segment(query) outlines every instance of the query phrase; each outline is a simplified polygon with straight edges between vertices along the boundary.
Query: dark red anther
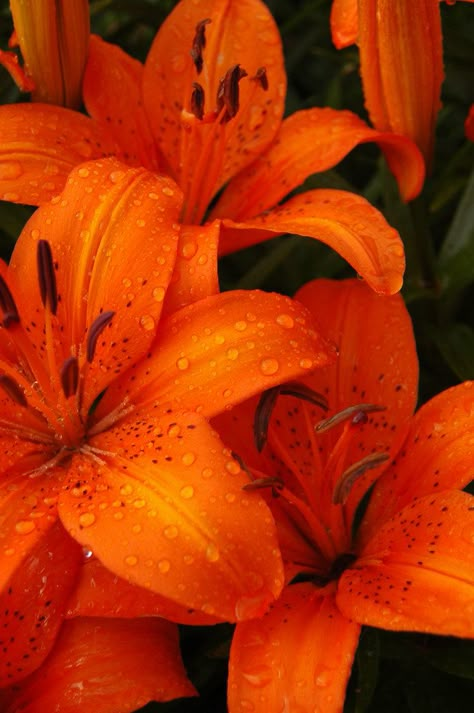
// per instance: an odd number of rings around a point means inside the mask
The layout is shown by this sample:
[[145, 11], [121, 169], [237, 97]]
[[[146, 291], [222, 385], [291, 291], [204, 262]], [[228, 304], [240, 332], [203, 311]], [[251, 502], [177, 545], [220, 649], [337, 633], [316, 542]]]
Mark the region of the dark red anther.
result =
[[197, 82], [193, 82], [192, 86], [193, 88], [191, 99], [191, 112], [195, 115], [197, 119], [202, 120], [204, 113], [204, 109], [205, 95], [203, 87]]
[[60, 376], [63, 392], [66, 398], [68, 398], [75, 394], [77, 391], [79, 380], [79, 369], [77, 357], [71, 356], [63, 362], [60, 372]]
[[0, 307], [3, 313], [2, 321], [5, 328], [8, 328], [12, 322], [18, 323], [20, 320], [18, 310], [16, 304], [9, 288], [4, 278], [0, 276]]
[[90, 326], [86, 348], [87, 356], [87, 360], [90, 364], [93, 361], [98, 339], [104, 330], [112, 320], [115, 314], [113, 311], [107, 311], [99, 315]]
[[207, 18], [197, 23], [190, 53], [196, 69], [197, 73], [200, 74], [203, 68], [203, 61], [202, 52], [206, 45], [205, 29], [206, 25], [211, 23], [211, 18]]
[[268, 78], [265, 67], [259, 67], [254, 77], [250, 78], [254, 81], [260, 84], [260, 85], [264, 91], [267, 91], [269, 87]]
[[226, 110], [221, 121], [226, 122], [233, 118], [237, 113], [239, 109], [239, 83], [242, 78], [247, 76], [247, 72], [241, 68], [238, 63], [229, 69], [220, 81], [217, 96], [217, 110], [218, 114], [224, 107]]
[[368, 418], [367, 412], [360, 410], [356, 412], [352, 418], [352, 424], [355, 425], [362, 425], [367, 423], [369, 419]]
[[4, 374], [0, 375], [0, 386], [7, 395], [16, 403], [21, 406], [26, 407], [28, 406], [27, 400], [25, 395], [23, 391], [17, 383], [10, 377]]
[[58, 302], [56, 279], [51, 248], [49, 242], [45, 240], [39, 240], [37, 246], [37, 265], [40, 294], [44, 308], [48, 307], [53, 315], [56, 314]]

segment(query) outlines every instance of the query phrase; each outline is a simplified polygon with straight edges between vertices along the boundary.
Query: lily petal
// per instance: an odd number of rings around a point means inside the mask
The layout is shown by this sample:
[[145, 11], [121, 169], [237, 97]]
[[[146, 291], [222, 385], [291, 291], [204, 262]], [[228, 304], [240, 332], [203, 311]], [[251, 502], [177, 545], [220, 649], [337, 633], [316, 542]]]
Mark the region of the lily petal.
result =
[[[13, 684], [27, 676], [41, 664], [51, 649], [62, 621], [66, 604], [78, 576], [82, 553], [81, 548], [72, 539], [68, 537], [60, 523], [56, 522], [43, 536], [36, 541], [23, 561], [6, 583], [0, 595], [2, 643], [2, 655], [0, 661], [0, 687]], [[25, 528], [23, 537], [29, 536]], [[19, 520], [19, 524], [29, 522]]]
[[285, 710], [306, 713], [319, 710], [329, 713], [341, 713], [344, 705], [345, 691], [359, 637], [360, 626], [341, 615], [336, 606], [333, 593], [322, 593], [310, 583], [288, 586], [280, 598], [264, 617], [237, 625], [231, 648], [228, 691], [229, 713], [243, 713], [248, 710], [281, 711]]
[[[71, 173], [66, 188], [61, 197], [36, 211], [15, 247], [8, 274], [21, 289], [16, 289], [17, 305], [23, 324], [29, 328], [32, 341], [36, 333], [38, 345], [44, 343], [45, 314], [35, 308], [40, 300], [35, 251], [31, 246], [35, 241], [46, 239], [50, 245], [56, 268], [57, 290], [59, 297], [56, 329], [61, 329], [57, 342], [65, 347], [56, 356], [58, 368], [74, 349], [87, 371], [86, 390], [84, 394], [84, 420], [93, 401], [108, 384], [146, 352], [155, 334], [167, 288], [174, 268], [179, 231], [177, 222], [181, 201], [180, 191], [170, 179], [153, 174], [143, 169], [132, 169], [112, 158], [82, 165]], [[103, 337], [98, 340], [93, 359], [86, 358], [86, 342], [93, 323], [102, 312], [112, 312], [117, 316], [109, 323]]]
[[177, 252], [178, 256], [170, 285], [166, 295], [163, 311], [163, 315], [167, 315], [191, 303], [212, 295], [218, 294], [219, 286], [217, 270], [218, 258], [217, 254], [221, 227], [220, 221], [214, 221], [203, 226], [181, 225]]
[[393, 294], [401, 288], [405, 263], [403, 244], [396, 230], [390, 227], [381, 213], [362, 197], [350, 192], [328, 189], [307, 191], [290, 199], [285, 203], [254, 218], [246, 218], [243, 222], [223, 221], [224, 229], [220, 250], [225, 253], [274, 237], [274, 233], [293, 233], [315, 238], [330, 246], [343, 256], [377, 293]]
[[474, 453], [474, 382], [466, 382], [442, 392], [429, 401], [415, 414], [403, 447], [393, 463], [374, 488], [367, 512], [361, 525], [360, 536], [364, 542], [375, 532], [376, 528], [415, 498], [455, 488], [462, 489], [472, 480], [472, 465]]
[[156, 171], [164, 167], [153, 137], [143, 105], [141, 88], [143, 77], [143, 65], [123, 51], [120, 47], [106, 42], [97, 36], [90, 37], [88, 58], [83, 85], [83, 95], [86, 108], [91, 117], [106, 128], [120, 149], [116, 154], [117, 158], [132, 166], [142, 166]]
[[344, 614], [361, 623], [386, 629], [415, 631], [474, 638], [474, 498], [469, 494], [457, 491], [446, 491], [421, 498], [406, 507], [385, 524], [365, 546], [354, 568], [346, 570], [340, 579], [336, 603]]
[[20, 685], [6, 692], [4, 713], [13, 713], [20, 710], [26, 713], [42, 713], [59, 709], [63, 713], [79, 713], [85, 710], [92, 710], [96, 713], [129, 713], [152, 700], [167, 701], [180, 697], [196, 695], [195, 689], [187, 679], [179, 652], [178, 633], [175, 625], [157, 618], [128, 621], [82, 618], [64, 623], [55, 648], [43, 666]]
[[206, 416], [211, 417], [257, 393], [270, 387], [306, 374], [312, 369], [328, 364], [335, 358], [334, 350], [313, 327], [307, 311], [297, 303], [284, 296], [256, 291], [231, 291], [206, 298], [188, 306], [171, 315], [160, 324], [160, 330], [149, 357], [112, 385], [98, 408], [98, 416], [128, 398], [139, 408], [162, 407], [170, 402], [176, 408], [198, 411]]
[[412, 0], [400, 0], [394, 4], [391, 0], [360, 0], [358, 4], [360, 65], [366, 106], [373, 124], [381, 131], [392, 131], [411, 138], [419, 147], [429, 165], [432, 156], [435, 124], [440, 102], [441, 85], [443, 80], [442, 39], [439, 3], [432, 0], [420, 0], [414, 13]]
[[332, 39], [333, 43], [337, 49], [341, 49], [357, 42], [358, 36], [358, 0], [332, 0], [330, 20]]
[[403, 197], [407, 200], [415, 197], [422, 188], [424, 177], [424, 164], [422, 156], [415, 144], [405, 137], [388, 132], [384, 133], [371, 128], [356, 115], [349, 111], [339, 111], [328, 108], [313, 108], [296, 112], [283, 121], [280, 130], [270, 148], [251, 165], [232, 180], [211, 212], [211, 217], [229, 218], [240, 221], [253, 217], [274, 206], [312, 174], [332, 168], [359, 144], [374, 141], [383, 149], [390, 167], [397, 179]]
[[0, 145], [0, 199], [11, 202], [39, 205], [48, 202], [61, 191], [72, 168], [85, 161], [111, 155], [117, 153], [117, 148], [108, 133], [94, 121], [75, 111], [49, 105], [32, 103], [28, 104], [6, 105], [0, 107], [0, 123], [2, 127], [2, 135]]
[[61, 519], [72, 536], [90, 549], [105, 566], [119, 576], [181, 604], [228, 621], [259, 615], [280, 592], [283, 582], [283, 573], [274, 524], [269, 511], [258, 495], [242, 492], [242, 486], [248, 481], [210, 426], [200, 415], [173, 412], [155, 418], [128, 420], [96, 437], [90, 444], [97, 452], [106, 461], [101, 465], [80, 457], [70, 466], [71, 486], [61, 494], [58, 507]]
[[80, 579], [71, 596], [66, 612], [66, 618], [91, 617], [124, 618], [128, 619], [146, 616], [157, 616], [177, 623], [193, 625], [206, 625], [220, 623], [220, 619], [204, 613], [180, 605], [155, 593], [141, 587], [134, 585], [115, 575], [101, 564], [98, 559], [94, 557], [91, 550], [87, 550], [90, 557], [81, 569]]
[[[182, 110], [190, 112], [193, 81], [201, 82], [205, 95], [205, 112], [212, 113], [216, 108], [216, 98], [221, 78], [230, 67], [239, 64], [249, 76], [239, 83], [240, 107], [238, 116], [225, 124], [225, 139], [222, 158], [216, 155], [210, 166], [206, 164], [205, 171], [212, 169], [212, 164], [222, 160], [222, 166], [216, 175], [210, 197], [232, 176], [255, 159], [269, 144], [278, 130], [283, 113], [286, 82], [281, 41], [277, 27], [266, 5], [258, 0], [223, 1], [203, 0], [197, 4], [190, 0], [184, 0], [176, 6], [163, 23], [153, 43], [146, 61], [143, 87], [144, 101], [153, 131], [171, 169], [171, 174], [181, 186], [186, 187], [189, 176], [195, 169], [203, 145], [213, 134], [215, 124], [198, 123], [194, 130], [194, 139], [187, 146], [186, 135], [189, 129], [182, 120]], [[206, 45], [203, 51], [204, 70], [198, 76], [190, 54], [197, 24], [206, 19], [212, 20], [205, 28]], [[268, 90], [264, 90], [252, 79], [262, 65], [267, 68]]]
[[[395, 457], [406, 435], [410, 418], [415, 408], [417, 396], [418, 366], [414, 336], [410, 318], [401, 296], [379, 297], [357, 279], [338, 281], [318, 279], [308, 283], [299, 290], [296, 296], [318, 319], [322, 330], [339, 347], [339, 358], [335, 363], [317, 370], [307, 376], [304, 383], [317, 393], [323, 394], [328, 399], [329, 415], [337, 413], [348, 407], [364, 403], [386, 407], [386, 411], [368, 413], [368, 424], [356, 425], [352, 439], [347, 444], [345, 468], [376, 451]], [[327, 492], [329, 484], [324, 469], [314, 467], [314, 456], [309, 456], [308, 447], [314, 452], [321, 448], [329, 455], [340, 433], [337, 428], [320, 436], [316, 433], [308, 446], [307, 439], [302, 437], [324, 416], [321, 410], [290, 397], [279, 397], [271, 426], [283, 451], [303, 478], [321, 479], [315, 487], [323, 504], [332, 497], [332, 492]], [[345, 507], [347, 519], [351, 521], [360, 499], [381, 472], [381, 467], [368, 471], [353, 484]], [[290, 430], [287, 413], [290, 409], [292, 414]], [[324, 504], [322, 509], [327, 511], [328, 505]], [[327, 500], [321, 495], [326, 492]]]

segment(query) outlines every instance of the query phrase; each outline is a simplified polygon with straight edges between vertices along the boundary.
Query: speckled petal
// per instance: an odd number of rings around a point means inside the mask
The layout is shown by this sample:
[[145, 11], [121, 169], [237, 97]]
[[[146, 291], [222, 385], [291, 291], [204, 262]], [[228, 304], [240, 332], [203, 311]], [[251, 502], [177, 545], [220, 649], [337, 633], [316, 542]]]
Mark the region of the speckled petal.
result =
[[[78, 357], [85, 376], [83, 403], [84, 419], [93, 400], [117, 376], [146, 352], [155, 334], [165, 295], [175, 263], [179, 231], [177, 222], [181, 201], [180, 191], [171, 180], [141, 169], [127, 168], [115, 158], [83, 164], [71, 173], [64, 192], [50, 204], [43, 206], [31, 217], [15, 247], [8, 274], [16, 290], [17, 304], [23, 324], [30, 332], [30, 338], [39, 345], [44, 344], [45, 314], [40, 299], [36, 262], [36, 248], [38, 240], [48, 240], [55, 265], [58, 299], [57, 316], [52, 322], [57, 335], [56, 360], [59, 368], [64, 360], [74, 354]], [[115, 316], [99, 338], [91, 364], [86, 357], [86, 345], [91, 326], [102, 312], [114, 312]]]
[[96, 713], [130, 713], [153, 700], [163, 702], [176, 698], [196, 695], [195, 689], [188, 680], [179, 653], [178, 634], [176, 626], [158, 618], [127, 621], [90, 618], [82, 618], [64, 623], [54, 649], [42, 667], [19, 686], [4, 692], [4, 713], [43, 713], [57, 711], [64, 713], [81, 713], [87, 710]]
[[339, 583], [337, 602], [342, 611], [359, 623], [386, 629], [405, 630], [474, 638], [474, 498], [467, 493], [456, 491], [445, 491], [437, 495], [429, 495], [412, 502], [386, 523], [364, 547], [354, 568], [345, 571]]
[[78, 112], [50, 105], [33, 103], [5, 105], [0, 108], [0, 123], [2, 130], [0, 149], [0, 199], [5, 201], [35, 205], [46, 203], [63, 189], [68, 175], [75, 166], [86, 161], [114, 154], [117, 147], [107, 133], [94, 121]]
[[346, 191], [322, 189], [308, 191], [294, 197], [285, 203], [254, 218], [248, 218], [239, 224], [229, 220], [223, 220], [224, 229], [221, 242], [222, 252], [226, 253], [271, 238], [274, 234], [291, 233], [315, 238], [328, 245], [342, 255], [376, 292], [383, 294], [392, 294], [401, 289], [405, 265], [404, 248], [398, 232], [389, 225], [381, 213], [362, 197]]
[[341, 161], [357, 144], [375, 141], [384, 151], [388, 162], [399, 183], [401, 192], [406, 200], [413, 198], [420, 192], [424, 178], [424, 163], [420, 152], [414, 143], [402, 136], [388, 132], [381, 132], [371, 128], [356, 115], [348, 111], [339, 111], [328, 108], [313, 108], [294, 113], [283, 121], [281, 128], [270, 148], [250, 166], [233, 179], [222, 195], [211, 213], [212, 217], [230, 218], [240, 221], [253, 217], [276, 205], [295, 188], [302, 184], [308, 176], [331, 168]]
[[[362, 403], [374, 404], [386, 407], [386, 411], [370, 414], [368, 423], [357, 427], [352, 444], [347, 445], [346, 467], [376, 450], [395, 456], [403, 442], [416, 404], [418, 381], [418, 362], [411, 320], [401, 296], [379, 297], [358, 280], [335, 281], [321, 279], [308, 282], [295, 296], [320, 320], [322, 332], [335, 342], [339, 349], [339, 357], [335, 364], [314, 372], [305, 382], [314, 390], [327, 396], [331, 413], [336, 413], [350, 406]], [[351, 518], [363, 493], [380, 473], [379, 469], [369, 471], [353, 485], [347, 504], [347, 516]], [[328, 454], [340, 432], [336, 429], [319, 437], [319, 442]], [[303, 464], [309, 459], [302, 443], [300, 448], [290, 447], [293, 458]], [[299, 433], [306, 427], [300, 416], [293, 415], [292, 420]], [[291, 399], [282, 399], [281, 410], [291, 408]], [[284, 437], [285, 428], [279, 428], [279, 438]]]
[[394, 462], [376, 485], [360, 531], [361, 541], [366, 541], [380, 525], [415, 498], [453, 488], [464, 488], [472, 480], [474, 451], [474, 382], [466, 382], [442, 392], [425, 404], [414, 416], [407, 436]]
[[198, 415], [170, 411], [160, 417], [130, 419], [92, 439], [89, 446], [95, 448], [104, 465], [82, 457], [76, 457], [70, 469], [71, 477], [69, 486], [60, 496], [58, 507], [61, 519], [71, 536], [90, 549], [107, 568], [128, 581], [167, 597], [180, 604], [229, 621], [259, 615], [280, 592], [283, 582], [283, 573], [274, 524], [269, 511], [258, 495], [241, 491], [248, 478], [204, 419]]
[[[225, 137], [224, 154], [211, 160], [211, 166], [206, 165], [205, 172], [212, 170], [212, 161], [224, 161], [216, 179], [213, 193], [241, 169], [253, 161], [269, 144], [278, 130], [283, 113], [286, 84], [281, 41], [277, 27], [266, 5], [258, 0], [223, 1], [205, 0], [196, 3], [191, 0], [185, 0], [177, 5], [161, 26], [145, 62], [144, 87], [144, 102], [155, 136], [171, 168], [171, 174], [181, 186], [185, 186], [189, 176], [195, 169], [201, 148], [214, 129], [214, 124], [200, 124], [194, 127], [192, 141], [186, 142], [186, 135], [190, 129], [182, 120], [182, 109], [189, 111], [193, 82], [202, 83], [205, 95], [205, 111], [211, 113], [216, 109], [216, 98], [220, 80], [230, 67], [239, 64], [249, 75], [240, 82], [240, 110], [238, 116], [225, 124]], [[208, 18], [212, 21], [205, 28], [206, 45], [203, 51], [204, 68], [201, 74], [197, 74], [190, 53], [197, 23]], [[266, 67], [269, 87], [265, 92], [252, 78], [260, 67]]]
[[300, 304], [284, 296], [256, 291], [230, 291], [201, 300], [178, 311], [162, 322], [150, 356], [113, 384], [97, 410], [98, 417], [127, 397], [140, 408], [156, 406], [160, 408], [169, 403], [178, 408], [194, 410], [211, 417], [255, 394], [274, 385], [299, 377], [334, 360], [335, 354], [333, 349], [314, 328], [308, 313]]
[[133, 618], [147, 616], [158, 616], [177, 623], [192, 625], [210, 625], [221, 622], [221, 619], [190, 608], [182, 606], [173, 601], [141, 587], [132, 584], [114, 574], [102, 565], [87, 546], [84, 550], [87, 559], [81, 570], [80, 579], [72, 594], [67, 606], [66, 617], [71, 618], [80, 617]]
[[141, 88], [143, 77], [143, 65], [128, 55], [118, 46], [106, 42], [94, 35], [90, 37], [89, 52], [83, 83], [84, 102], [88, 112], [113, 138], [119, 148], [116, 154], [119, 159], [132, 166], [143, 166], [151, 170], [163, 169], [161, 158], [153, 137], [143, 105]]
[[217, 255], [221, 226], [220, 221], [214, 221], [203, 226], [181, 225], [178, 247], [178, 256], [169, 288], [167, 292], [163, 309], [163, 316], [172, 313], [182, 307], [219, 292], [219, 286], [217, 270]]
[[[4, 585], [0, 594], [0, 635], [2, 650], [0, 661], [0, 687], [12, 684], [25, 678], [41, 664], [51, 649], [62, 621], [66, 604], [77, 579], [82, 555], [81, 548], [66, 533], [60, 523], [56, 522], [35, 541], [22, 563]], [[25, 530], [22, 536], [26, 539], [29, 535]], [[19, 525], [28, 521], [19, 519]]]
[[229, 713], [246, 713], [250, 711], [289, 711], [296, 713], [313, 713], [318, 710], [327, 713], [341, 713], [344, 705], [345, 691], [359, 637], [360, 626], [342, 616], [334, 602], [334, 594], [320, 591], [310, 583], [288, 586], [280, 598], [265, 616], [257, 620], [238, 624], [231, 647], [228, 691]]

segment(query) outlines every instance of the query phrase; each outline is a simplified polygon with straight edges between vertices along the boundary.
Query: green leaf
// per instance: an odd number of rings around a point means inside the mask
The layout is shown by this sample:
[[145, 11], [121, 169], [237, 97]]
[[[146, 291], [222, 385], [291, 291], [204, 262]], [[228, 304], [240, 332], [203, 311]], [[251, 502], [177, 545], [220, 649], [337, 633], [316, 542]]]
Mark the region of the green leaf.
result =
[[434, 339], [441, 354], [452, 370], [461, 381], [468, 380], [474, 378], [474, 330], [466, 324], [460, 323], [455, 323], [434, 334]]
[[444, 288], [460, 290], [474, 280], [474, 170], [471, 175], [443, 245], [440, 253], [438, 266]]

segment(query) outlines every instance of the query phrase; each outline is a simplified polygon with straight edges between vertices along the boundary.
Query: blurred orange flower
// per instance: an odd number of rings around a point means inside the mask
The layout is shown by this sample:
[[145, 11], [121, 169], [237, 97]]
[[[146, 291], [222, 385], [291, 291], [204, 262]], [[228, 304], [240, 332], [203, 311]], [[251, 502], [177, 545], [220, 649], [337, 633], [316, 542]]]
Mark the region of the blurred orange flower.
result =
[[82, 165], [71, 173], [63, 193], [33, 215], [18, 240], [9, 267], [0, 262], [0, 434], [3, 455], [0, 488], [0, 607], [3, 631], [9, 632], [0, 663], [0, 686], [25, 677], [40, 665], [51, 648], [82, 574], [82, 560], [97, 559], [110, 573], [142, 588], [141, 614], [157, 614], [186, 622], [194, 609], [215, 620], [233, 620], [261, 613], [282, 589], [282, 566], [272, 519], [260, 495], [243, 493], [246, 478], [206, 419], [275, 384], [296, 377], [333, 359], [334, 352], [313, 328], [308, 311], [288, 298], [256, 291], [217, 293], [196, 301], [190, 296], [182, 309], [183, 296], [171, 283], [176, 271], [182, 194], [170, 178], [157, 176], [141, 168], [129, 169], [113, 158]]
[[83, 75], [86, 63], [90, 33], [89, 20], [89, 3], [85, 0], [9, 0], [15, 30], [10, 41], [10, 46], [19, 46], [24, 60], [24, 69], [20, 66], [17, 55], [12, 52], [0, 51], [0, 63], [8, 70], [22, 92], [32, 92], [32, 100], [76, 108], [81, 106], [81, 92]]
[[278, 204], [310, 175], [331, 168], [359, 143], [377, 141], [383, 148], [405, 198], [413, 198], [421, 188], [424, 177], [423, 158], [414, 144], [404, 137], [371, 129], [352, 112], [318, 108], [299, 111], [283, 121], [286, 81], [280, 34], [266, 5], [259, 0], [226, 0], [221, 2], [181, 0], [156, 34], [144, 67], [117, 47], [92, 37], [84, 84], [84, 101], [91, 118], [70, 111], [38, 105], [19, 105], [0, 108], [2, 139], [0, 145], [0, 198], [40, 205], [61, 190], [69, 170], [82, 161], [112, 153], [130, 165], [166, 172], [178, 183], [184, 194], [181, 223], [194, 225], [217, 218], [221, 220], [219, 250], [224, 254], [287, 232], [313, 237], [335, 248], [378, 293], [393, 293], [400, 289], [404, 267], [403, 249], [398, 233], [388, 225], [382, 215], [361, 197], [341, 190], [311, 190]]
[[[474, 383], [466, 383], [439, 394], [411, 417], [415, 405], [418, 367], [410, 319], [400, 296], [380, 299], [357, 281], [336, 282], [320, 280], [307, 284], [297, 296], [322, 318], [322, 326], [341, 348], [338, 362], [306, 377], [302, 387], [288, 386], [285, 391], [308, 396], [308, 388], [326, 396], [331, 410], [323, 422], [316, 406], [296, 396], [279, 396], [271, 415], [267, 396], [258, 407], [254, 430], [263, 452], [251, 448], [253, 400], [216, 419], [217, 428], [242, 459], [252, 479], [246, 489], [265, 491], [276, 520], [288, 583], [297, 576], [263, 618], [237, 625], [230, 656], [229, 705], [230, 712], [282, 710], [337, 712], [343, 709], [345, 691], [362, 625], [467, 637], [474, 637], [474, 498], [461, 490], [472, 478]], [[376, 485], [356, 533], [354, 516], [361, 500], [375, 481]]]
[[366, 106], [373, 125], [381, 131], [392, 131], [410, 138], [420, 147], [429, 168], [432, 159], [436, 118], [440, 107], [441, 86], [444, 78], [442, 55], [442, 36], [439, 0], [421, 0], [415, 4], [410, 0], [333, 0], [331, 15], [331, 27], [334, 44], [338, 49], [357, 42], [360, 53], [360, 68]]

